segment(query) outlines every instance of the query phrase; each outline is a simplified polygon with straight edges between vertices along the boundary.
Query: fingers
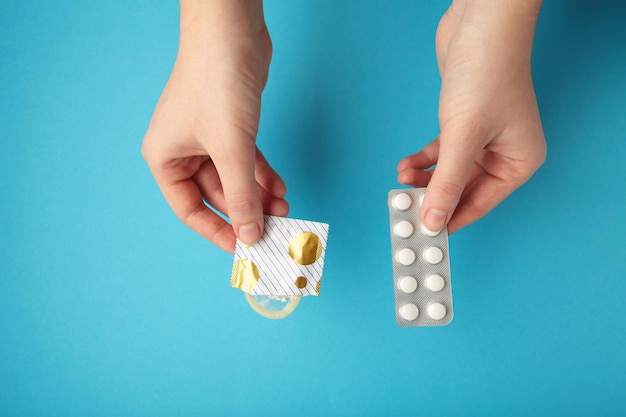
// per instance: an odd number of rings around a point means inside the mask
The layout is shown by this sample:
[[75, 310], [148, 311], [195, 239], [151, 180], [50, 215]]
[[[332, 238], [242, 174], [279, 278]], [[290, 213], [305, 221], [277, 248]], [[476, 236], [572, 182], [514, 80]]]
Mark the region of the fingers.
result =
[[439, 153], [439, 140], [436, 139], [427, 145], [419, 152], [409, 156], [400, 161], [398, 165], [398, 182], [402, 184], [409, 185], [415, 187], [426, 187], [430, 181], [432, 176], [432, 170], [427, 170], [436, 164]]
[[398, 182], [402, 184], [407, 185], [414, 187], [426, 187], [430, 181], [432, 177], [433, 171], [426, 171], [418, 169], [411, 168], [407, 168], [402, 171], [398, 173]]
[[[448, 233], [453, 233], [483, 217], [529, 179], [545, 159], [545, 145], [540, 136], [538, 140], [525, 142], [523, 158], [514, 158], [482, 148], [475, 157], [470, 148], [461, 149], [462, 155], [456, 154], [455, 150], [441, 149], [436, 169], [429, 171], [420, 171], [431, 163], [435, 153], [432, 152], [432, 147], [437, 141], [431, 143], [419, 153], [405, 158], [398, 166], [403, 169], [399, 174], [399, 178], [405, 179], [404, 183], [413, 186], [428, 186], [423, 206], [422, 215], [425, 226], [432, 230], [439, 230], [447, 223]], [[537, 148], [533, 152], [526, 148]]]
[[222, 249], [233, 253], [235, 248], [235, 235], [232, 228], [228, 223], [207, 207], [204, 203], [199, 190], [195, 183], [192, 179], [185, 179], [179, 181], [170, 183], [157, 181], [166, 199], [175, 213], [185, 224]]
[[467, 188], [460, 200], [452, 217], [448, 225], [448, 232], [453, 233], [466, 226], [483, 217], [510, 195], [518, 186], [485, 172], [476, 179], [471, 186]]
[[[231, 212], [223, 190], [220, 177], [212, 161], [206, 160], [191, 164], [185, 171], [189, 172], [198, 171], [190, 178], [185, 178], [178, 180], [170, 180], [180, 175], [172, 175], [173, 168], [166, 163], [161, 166], [153, 165], [154, 176], [169, 205], [180, 220], [192, 229], [221, 248], [232, 253], [235, 247], [236, 236], [233, 227], [212, 210], [206, 206], [205, 201], [217, 210], [227, 215]], [[263, 208], [262, 212], [277, 216], [287, 216], [289, 209], [287, 202], [282, 198], [277, 198], [255, 182], [256, 193]], [[263, 219], [261, 213], [260, 226], [261, 233]], [[280, 190], [280, 185], [274, 190]], [[244, 239], [240, 239], [247, 243]]]
[[285, 197], [287, 189], [285, 183], [269, 164], [262, 153], [261, 153], [257, 147], [256, 152], [256, 159], [255, 172], [257, 183], [272, 196], [281, 199]]
[[142, 146], [142, 153], [161, 191], [169, 205], [180, 220], [195, 231], [224, 250], [234, 253], [236, 237], [230, 225], [205, 205], [199, 189], [191, 177], [203, 164], [207, 160], [207, 156], [193, 156], [181, 159], [172, 159], [164, 158], [158, 145], [160, 137], [152, 135], [149, 131]]
[[211, 206], [223, 214], [226, 214], [227, 210], [223, 191], [219, 176], [212, 160], [207, 160], [198, 170], [193, 176], [193, 180], [196, 184], [200, 192], [207, 204]]
[[[453, 130], [443, 130], [441, 136], [441, 140], [432, 143], [439, 142], [437, 165], [428, 184], [422, 208], [422, 221], [427, 228], [434, 231], [441, 231], [450, 221], [467, 183], [473, 164], [482, 148], [473, 138], [469, 138], [465, 132]], [[432, 144], [428, 146], [430, 155], [434, 155], [434, 151], [429, 148]]]
[[398, 171], [400, 172], [408, 168], [425, 169], [429, 168], [435, 165], [438, 160], [440, 143], [439, 138], [437, 138], [428, 144], [419, 152], [409, 156], [400, 161], [398, 165]]
[[213, 160], [221, 181], [226, 208], [226, 214], [231, 220], [233, 229], [240, 240], [247, 244], [254, 244], [261, 238], [263, 231], [263, 212], [255, 175], [255, 168], [256, 148], [253, 140], [248, 138], [235, 137], [224, 142], [226, 146], [213, 154]]
[[[427, 189], [422, 208], [422, 220], [427, 228], [434, 231], [441, 231], [450, 220], [471, 173], [472, 180], [479, 174], [472, 169], [476, 152], [466, 147], [452, 146], [443, 146], [441, 139], [437, 138], [424, 147], [421, 151], [405, 158], [398, 164], [398, 181], [403, 184], [419, 187], [427, 187]], [[442, 137], [449, 143], [464, 143], [453, 135], [453, 131], [442, 132]], [[437, 164], [435, 169], [427, 170]]]
[[[215, 167], [212, 161], [208, 159], [200, 168], [193, 178], [206, 202], [206, 203], [223, 214], [227, 214], [227, 206], [219, 176]], [[284, 198], [278, 198], [274, 196], [261, 186], [257, 178], [257, 185], [264, 213], [276, 216], [286, 216], [290, 208]]]
[[491, 152], [484, 152], [473, 166], [468, 184], [448, 225], [448, 231], [452, 233], [483, 217], [521, 186], [534, 174], [544, 161], [546, 148], [542, 133], [535, 137], [526, 137], [523, 148], [523, 158], [514, 158]]

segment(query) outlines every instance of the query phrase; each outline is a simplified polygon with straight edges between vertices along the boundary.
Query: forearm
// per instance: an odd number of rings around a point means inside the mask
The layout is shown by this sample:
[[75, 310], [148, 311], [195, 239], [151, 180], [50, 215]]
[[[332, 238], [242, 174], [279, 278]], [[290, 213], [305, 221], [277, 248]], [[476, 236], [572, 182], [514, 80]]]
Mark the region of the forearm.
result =
[[518, 19], [535, 21], [540, 11], [543, 0], [510, 0], [504, 1], [482, 0], [453, 0], [451, 7], [461, 14], [467, 12], [475, 15], [477, 14], [485, 16], [496, 15], [513, 18], [519, 21]]
[[231, 41], [235, 38], [258, 36], [260, 32], [266, 30], [263, 12], [263, 0], [180, 0], [180, 43], [181, 49], [227, 40]]
[[536, 24], [543, 0], [510, 0], [504, 1], [482, 0], [454, 0], [451, 6], [451, 11], [457, 13], [464, 23], [479, 29], [485, 35], [480, 41], [483, 45], [499, 48], [511, 48], [510, 51], [530, 57]]

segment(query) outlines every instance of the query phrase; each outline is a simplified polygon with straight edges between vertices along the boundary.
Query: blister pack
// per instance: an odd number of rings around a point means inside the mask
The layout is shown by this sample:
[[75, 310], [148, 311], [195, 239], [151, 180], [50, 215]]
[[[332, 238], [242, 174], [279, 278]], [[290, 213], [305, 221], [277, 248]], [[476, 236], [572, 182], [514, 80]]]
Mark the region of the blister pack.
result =
[[250, 247], [237, 240], [235, 251], [235, 256], [231, 278], [231, 286], [240, 289], [246, 293], [246, 298], [253, 309], [265, 317], [275, 319], [282, 318], [291, 313], [297, 306], [302, 296], [311, 295], [319, 295], [321, 284], [329, 225], [325, 223], [265, 215], [264, 234], [260, 241]]
[[426, 188], [390, 190], [388, 197], [388, 204], [390, 216], [390, 223], [396, 321], [402, 327], [425, 326], [440, 326], [449, 324], [453, 317], [453, 313], [447, 229], [435, 233], [424, 227], [421, 221], [421, 206]]

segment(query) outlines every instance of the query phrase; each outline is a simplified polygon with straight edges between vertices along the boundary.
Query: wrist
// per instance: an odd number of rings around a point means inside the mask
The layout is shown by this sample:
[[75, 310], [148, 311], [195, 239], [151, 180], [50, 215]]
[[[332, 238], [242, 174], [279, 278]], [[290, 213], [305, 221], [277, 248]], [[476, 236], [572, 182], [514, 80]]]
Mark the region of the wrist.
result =
[[262, 0], [180, 0], [180, 40], [181, 46], [189, 44], [204, 44], [229, 40], [252, 38], [258, 36], [260, 32], [267, 30], [264, 21]]
[[451, 7], [462, 13], [466, 10], [472, 12], [478, 10], [483, 14], [502, 14], [520, 17], [536, 17], [539, 13], [544, 0], [511, 0], [494, 2], [493, 0], [453, 0]]
[[511, 0], [494, 2], [493, 0], [453, 0], [451, 8], [460, 16], [461, 20], [475, 31], [482, 34], [480, 41], [483, 45], [488, 45], [492, 48], [510, 52], [530, 58], [536, 24], [543, 0]]

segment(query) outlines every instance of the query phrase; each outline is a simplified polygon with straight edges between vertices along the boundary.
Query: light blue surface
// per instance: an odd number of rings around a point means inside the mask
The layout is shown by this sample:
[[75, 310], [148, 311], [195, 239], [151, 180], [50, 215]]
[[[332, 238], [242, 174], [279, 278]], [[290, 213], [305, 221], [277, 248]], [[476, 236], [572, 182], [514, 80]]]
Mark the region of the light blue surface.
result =
[[484, 219], [451, 237], [455, 319], [449, 327], [429, 329], [401, 329], [394, 320], [386, 194], [396, 187], [396, 163], [437, 135], [438, 76], [433, 47], [435, 26], [447, 5], [445, 1], [266, 1], [266, 13], [275, 48], [258, 143], [288, 184], [292, 217], [328, 222], [331, 226], [321, 297], [304, 299], [294, 315], [275, 323], [254, 314], [239, 291], [228, 287], [232, 259], [180, 224], [164, 202], [139, 153], [142, 136], [175, 57], [178, 32], [176, 1], [53, 2], [4, 0], [0, 7], [0, 416], [169, 416], [173, 415], [430, 416], [626, 416], [626, 41], [626, 7], [621, 1], [549, 1], [539, 21], [534, 58], [534, 75], [549, 148], [548, 160], [531, 181]]

